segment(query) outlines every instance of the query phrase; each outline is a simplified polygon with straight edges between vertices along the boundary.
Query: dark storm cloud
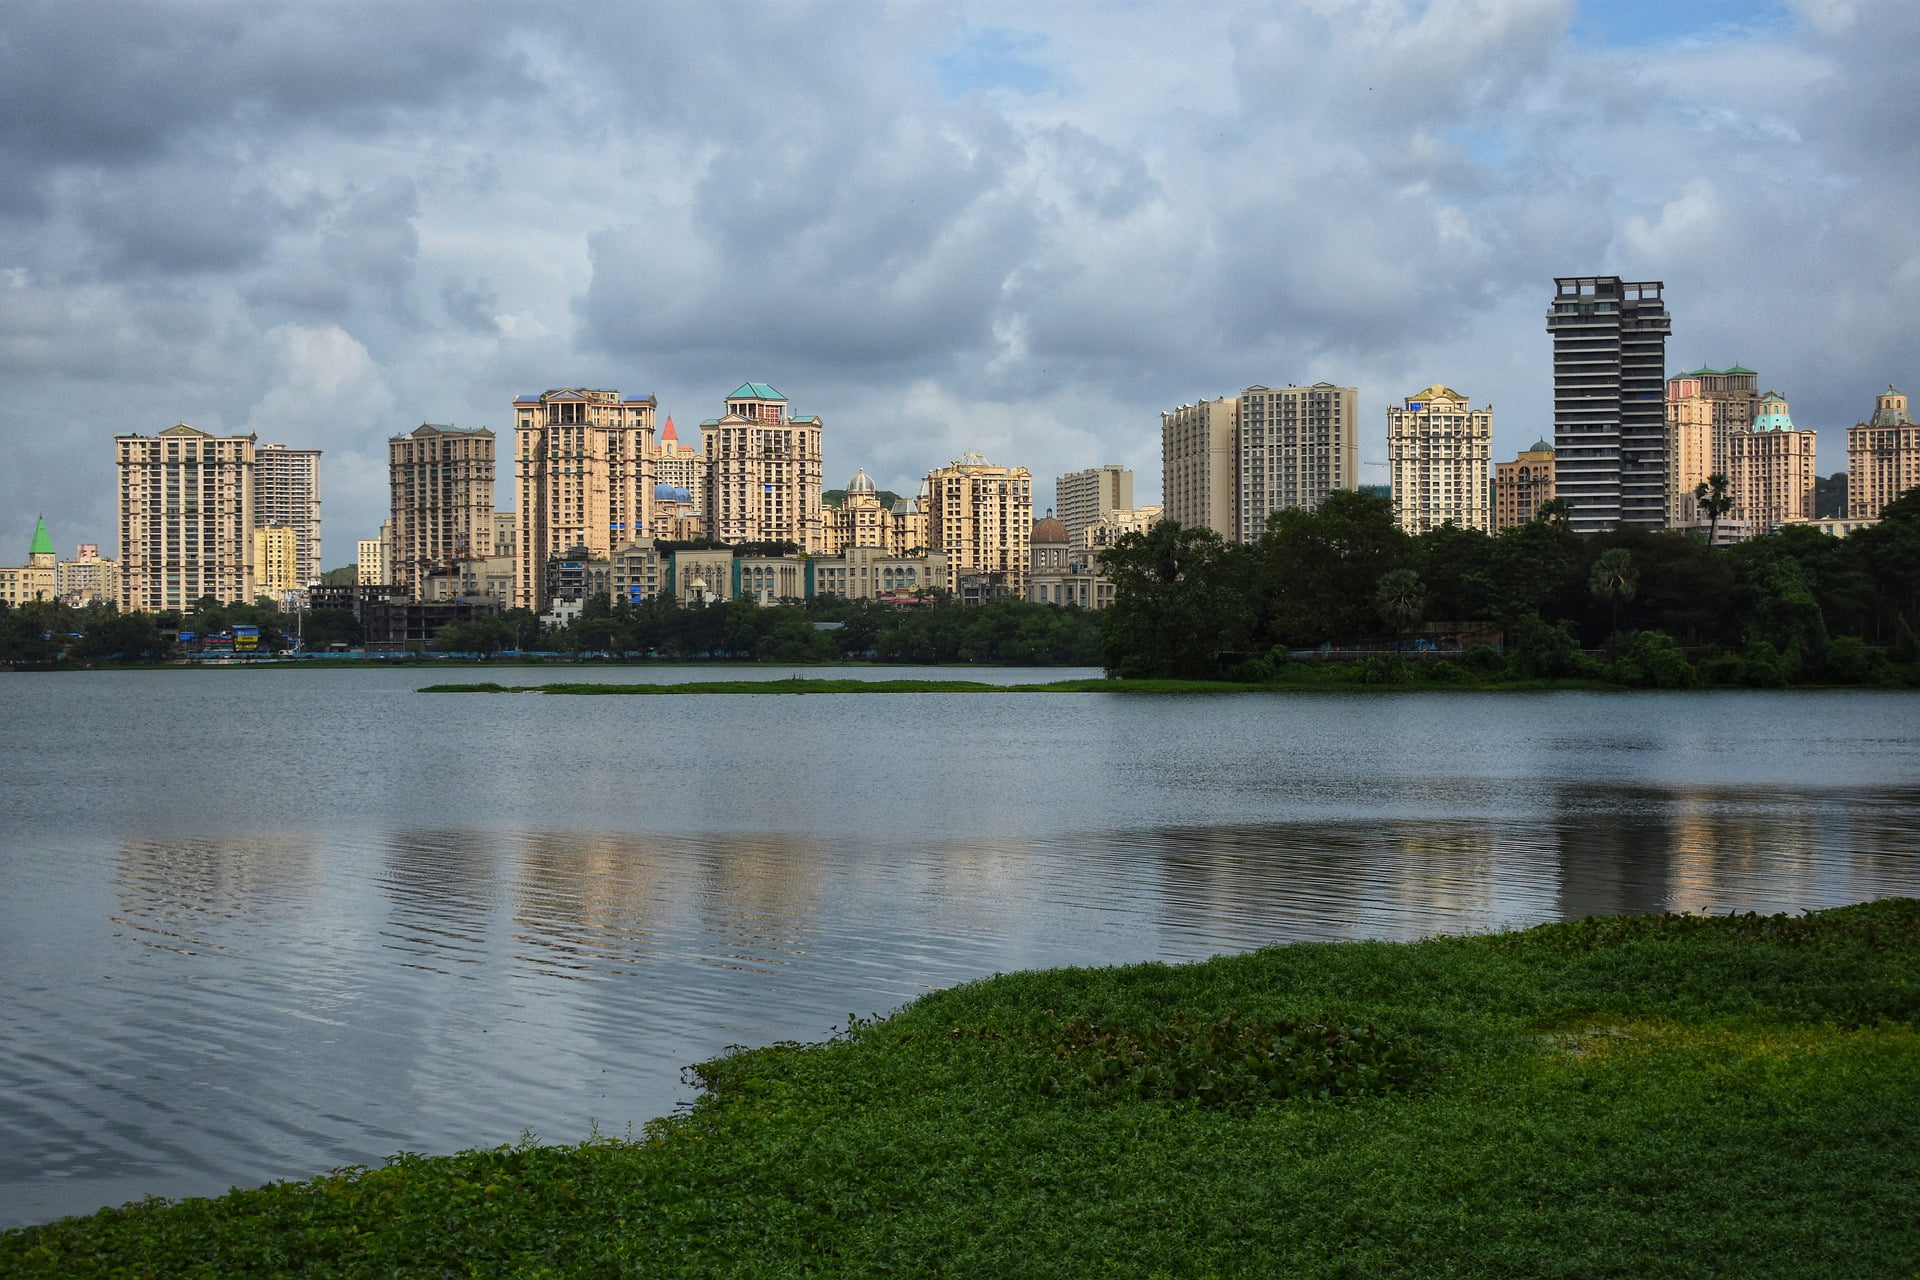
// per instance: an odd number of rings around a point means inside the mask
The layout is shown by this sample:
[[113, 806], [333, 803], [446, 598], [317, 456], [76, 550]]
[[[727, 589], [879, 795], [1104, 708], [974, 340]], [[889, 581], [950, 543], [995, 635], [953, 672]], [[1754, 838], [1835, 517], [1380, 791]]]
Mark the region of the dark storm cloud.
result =
[[75, 208], [82, 226], [92, 237], [99, 267], [106, 274], [184, 274], [230, 271], [254, 265], [265, 252], [287, 211], [267, 192], [223, 168], [198, 163], [148, 165], [132, 171], [113, 173], [97, 168], [62, 179], [63, 198]]
[[36, 191], [47, 172], [76, 164], [117, 168], [149, 159], [185, 135], [229, 126], [268, 131], [305, 123], [363, 132], [380, 130], [401, 110], [429, 106], [485, 86], [490, 93], [508, 93], [528, 83], [520, 56], [500, 40], [488, 6], [448, 2], [215, 5], [186, 0], [77, 5], [68, 0], [12, 0], [0, 31], [0, 151], [17, 195]]

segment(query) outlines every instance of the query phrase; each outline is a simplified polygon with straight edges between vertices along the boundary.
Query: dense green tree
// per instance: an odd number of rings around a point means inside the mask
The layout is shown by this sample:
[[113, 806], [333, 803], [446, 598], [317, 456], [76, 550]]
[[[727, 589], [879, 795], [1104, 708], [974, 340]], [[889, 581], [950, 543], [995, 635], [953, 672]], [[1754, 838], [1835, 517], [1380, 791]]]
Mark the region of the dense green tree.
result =
[[303, 646], [309, 652], [325, 652], [336, 642], [355, 648], [364, 643], [364, 630], [355, 614], [351, 610], [339, 609], [309, 610], [300, 617], [298, 625]]
[[1696, 537], [1677, 532], [1650, 532], [1628, 528], [1597, 536], [1589, 545], [1596, 555], [1615, 547], [1628, 552], [1637, 577], [1633, 599], [1634, 613], [1641, 626], [1667, 632], [1683, 644], [1737, 643], [1741, 635], [1734, 616], [1738, 569], [1725, 553], [1717, 553]]
[[152, 615], [138, 612], [124, 613], [106, 609], [88, 619], [82, 638], [72, 643], [69, 650], [72, 657], [91, 662], [149, 663], [162, 660], [172, 653], [173, 645], [159, 630]]
[[1357, 492], [1334, 491], [1315, 510], [1289, 509], [1274, 513], [1252, 552], [1251, 578], [1257, 621], [1255, 640], [1261, 644], [1279, 643], [1295, 649], [1328, 641], [1345, 643], [1377, 632], [1373, 593], [1384, 574], [1394, 569], [1412, 568], [1416, 554], [1412, 539], [1396, 526], [1390, 501]]
[[1500, 616], [1499, 595], [1494, 567], [1496, 540], [1483, 531], [1466, 529], [1449, 522], [1416, 538], [1416, 554], [1419, 576], [1427, 589], [1426, 614], [1429, 618], [1457, 621], [1494, 619]]
[[1582, 545], [1563, 519], [1540, 518], [1502, 532], [1493, 542], [1487, 566], [1493, 592], [1490, 600], [1492, 616], [1510, 633], [1517, 622], [1526, 617], [1561, 616], [1583, 600], [1585, 587], [1577, 594], [1569, 590], [1576, 567], [1581, 563]]
[[1845, 542], [1870, 582], [1873, 634], [1867, 638], [1890, 644], [1902, 619], [1910, 629], [1920, 630], [1920, 487], [1912, 488], [1884, 507], [1878, 522], [1849, 536]]
[[1254, 624], [1247, 591], [1244, 550], [1208, 529], [1163, 521], [1144, 534], [1125, 533], [1103, 558], [1115, 590], [1115, 601], [1102, 618], [1100, 651], [1103, 665], [1113, 674], [1131, 677], [1209, 677], [1221, 671], [1223, 654], [1245, 652]]
[[0, 661], [39, 664], [50, 663], [56, 660], [65, 646], [72, 625], [67, 607], [53, 602], [27, 602], [12, 606], [0, 601]]

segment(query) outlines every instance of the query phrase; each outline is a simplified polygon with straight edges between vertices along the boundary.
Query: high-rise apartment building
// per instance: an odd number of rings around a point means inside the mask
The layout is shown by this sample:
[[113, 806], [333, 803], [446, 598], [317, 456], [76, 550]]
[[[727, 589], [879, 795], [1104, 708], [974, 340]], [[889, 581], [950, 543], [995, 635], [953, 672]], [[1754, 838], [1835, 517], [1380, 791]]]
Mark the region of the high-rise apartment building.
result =
[[563, 388], [515, 399], [517, 517], [515, 605], [543, 613], [548, 605], [547, 566], [553, 558], [583, 547], [591, 558], [606, 559], [617, 546], [648, 536], [655, 479], [654, 427], [657, 402], [653, 396], [621, 398], [617, 391]]
[[946, 555], [947, 589], [958, 591], [960, 578], [977, 574], [998, 575], [1005, 591], [1017, 597], [1023, 593], [1030, 562], [1033, 521], [1031, 473], [1028, 468], [991, 465], [978, 453], [968, 453], [959, 460], [928, 474], [922, 493], [928, 528], [928, 550]]
[[702, 449], [707, 464], [707, 521], [712, 537], [727, 544], [772, 541], [791, 542], [809, 553], [823, 549], [821, 421], [816, 416], [794, 417], [784, 396], [766, 383], [744, 383], [727, 397], [725, 415], [701, 423]]
[[1491, 531], [1489, 471], [1491, 460], [1492, 408], [1474, 410], [1465, 396], [1437, 383], [1388, 408], [1388, 451], [1391, 493], [1396, 519], [1401, 529], [1416, 536], [1450, 523], [1464, 529]]
[[1876, 408], [1870, 420], [1848, 429], [1848, 517], [1857, 520], [1877, 520], [1886, 505], [1920, 483], [1920, 430], [1912, 419], [1908, 397], [1890, 385], [1876, 400]]
[[1496, 533], [1525, 524], [1537, 517], [1540, 506], [1554, 497], [1554, 448], [1542, 438], [1527, 450], [1520, 451], [1514, 460], [1496, 464], [1494, 483], [1494, 525]]
[[479, 566], [491, 551], [495, 471], [495, 437], [487, 428], [459, 429], [448, 425], [425, 424], [409, 434], [389, 439], [391, 507], [386, 584], [404, 589], [412, 600], [427, 600], [427, 580], [437, 575], [453, 575], [478, 580]]
[[1204, 527], [1230, 539], [1238, 536], [1237, 434], [1239, 398], [1227, 397], [1182, 406], [1162, 413], [1163, 518], [1187, 527]]
[[1771, 391], [1757, 399], [1749, 426], [1730, 433], [1727, 474], [1733, 506], [1728, 514], [1732, 521], [1747, 523], [1754, 534], [1766, 534], [1787, 522], [1813, 519], [1816, 482], [1817, 432], [1794, 428], [1787, 400]]
[[256, 448], [254, 511], [256, 528], [283, 527], [293, 531], [295, 589], [302, 589], [318, 581], [323, 568], [320, 469], [321, 450], [293, 448], [280, 444], [267, 444]]
[[1757, 373], [1737, 365], [1723, 371], [1705, 367], [1668, 378], [1666, 393], [1667, 436], [1666, 453], [1667, 495], [1667, 525], [1673, 527], [1700, 523], [1694, 496], [1696, 488], [1714, 474], [1727, 474], [1730, 466], [1730, 440], [1733, 434], [1751, 428], [1757, 400]]
[[1237, 447], [1237, 537], [1249, 543], [1261, 536], [1270, 513], [1291, 508], [1312, 510], [1335, 489], [1358, 489], [1357, 422], [1357, 389], [1323, 382], [1307, 387], [1248, 387], [1239, 397]]
[[1558, 496], [1567, 502], [1574, 532], [1591, 533], [1619, 526], [1659, 529], [1666, 525], [1666, 469], [1665, 346], [1672, 329], [1661, 282], [1625, 282], [1618, 277], [1556, 277], [1556, 291], [1546, 320], [1554, 351], [1555, 482]]
[[1098, 467], [1056, 477], [1056, 517], [1067, 529], [1070, 551], [1086, 550], [1086, 530], [1095, 523], [1117, 511], [1133, 510], [1133, 476], [1130, 469], [1114, 464]]
[[251, 602], [254, 595], [254, 477], [256, 438], [252, 435], [219, 437], [185, 424], [177, 424], [152, 437], [128, 434], [115, 437], [119, 505], [118, 520], [124, 606], [134, 611], [190, 610], [199, 599], [210, 595], [222, 603]]

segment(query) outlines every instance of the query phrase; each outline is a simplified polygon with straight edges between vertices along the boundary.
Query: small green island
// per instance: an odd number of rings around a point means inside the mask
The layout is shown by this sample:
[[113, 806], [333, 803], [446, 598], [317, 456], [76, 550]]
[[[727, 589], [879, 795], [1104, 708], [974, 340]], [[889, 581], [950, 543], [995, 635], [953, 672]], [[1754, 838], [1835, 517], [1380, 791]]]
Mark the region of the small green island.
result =
[[1900, 899], [1797, 915], [1590, 918], [1512, 933], [1419, 941], [1289, 945], [1202, 963], [1014, 973], [929, 995], [887, 1018], [852, 1017], [826, 1042], [741, 1049], [691, 1069], [705, 1091], [690, 1112], [650, 1123], [639, 1133], [391, 1160], [213, 1198], [148, 1202], [0, 1234], [0, 1274], [25, 1277], [724, 1276], [1886, 1276], [1912, 1274], [1920, 1249], [1920, 900]]

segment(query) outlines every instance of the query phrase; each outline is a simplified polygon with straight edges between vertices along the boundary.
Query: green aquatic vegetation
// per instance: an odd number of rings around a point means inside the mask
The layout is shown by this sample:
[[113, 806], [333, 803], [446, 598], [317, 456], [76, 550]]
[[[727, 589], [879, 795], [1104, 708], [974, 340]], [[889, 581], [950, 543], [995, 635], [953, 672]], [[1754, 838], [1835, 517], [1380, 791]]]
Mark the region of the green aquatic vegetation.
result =
[[1340, 1098], [1406, 1091], [1425, 1074], [1427, 1060], [1371, 1027], [1353, 1028], [1265, 1019], [1238, 1019], [1230, 1015], [1216, 1018], [1177, 1017], [1141, 1028], [1106, 1027], [1081, 1016], [1051, 1023], [1043, 1036], [1056, 1061], [1042, 1080], [1043, 1091], [1057, 1093], [1074, 1084], [1106, 1090], [1125, 1098], [1187, 1100], [1214, 1107], [1248, 1107], [1293, 1097]]
[[1920, 1250], [1920, 901], [1896, 900], [1804, 915], [1596, 919], [1482, 937], [1287, 946], [1202, 963], [1011, 973], [932, 994], [885, 1018], [852, 1018], [829, 1040], [738, 1049], [691, 1069], [705, 1092], [690, 1113], [651, 1123], [638, 1136], [422, 1156], [202, 1200], [154, 1201], [0, 1235], [0, 1273], [10, 1276], [1239, 1275], [1885, 1276], [1911, 1273]]

